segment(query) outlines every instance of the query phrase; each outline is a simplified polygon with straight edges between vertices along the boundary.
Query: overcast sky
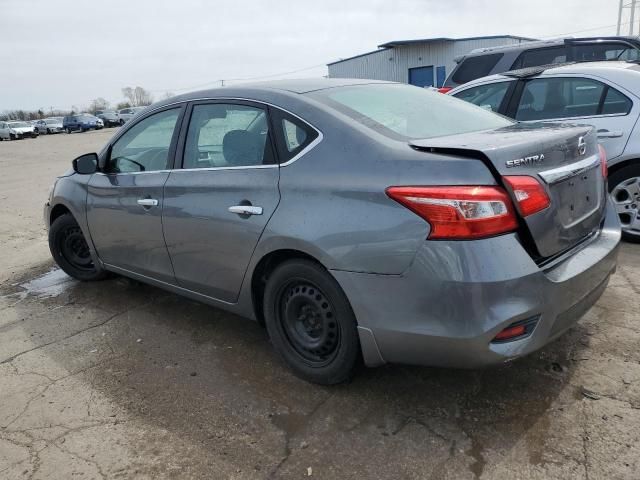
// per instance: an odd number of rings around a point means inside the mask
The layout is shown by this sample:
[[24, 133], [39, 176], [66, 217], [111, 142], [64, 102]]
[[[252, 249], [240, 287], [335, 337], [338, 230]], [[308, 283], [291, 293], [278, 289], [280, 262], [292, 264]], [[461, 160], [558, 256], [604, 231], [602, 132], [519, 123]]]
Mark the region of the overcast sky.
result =
[[[217, 80], [253, 77], [286, 78], [326, 75], [325, 63], [375, 49], [377, 45], [392, 40], [446, 36], [451, 37], [508, 34], [541, 38], [578, 32], [582, 35], [615, 34], [618, 0], [274, 0], [270, 1], [138, 0], [0, 0], [0, 111], [17, 108], [36, 109], [83, 107], [96, 97], [103, 97], [115, 104], [122, 100], [121, 87], [139, 85], [148, 89], [158, 98], [168, 91], [176, 93], [215, 85]], [[306, 69], [286, 76], [282, 73]]]

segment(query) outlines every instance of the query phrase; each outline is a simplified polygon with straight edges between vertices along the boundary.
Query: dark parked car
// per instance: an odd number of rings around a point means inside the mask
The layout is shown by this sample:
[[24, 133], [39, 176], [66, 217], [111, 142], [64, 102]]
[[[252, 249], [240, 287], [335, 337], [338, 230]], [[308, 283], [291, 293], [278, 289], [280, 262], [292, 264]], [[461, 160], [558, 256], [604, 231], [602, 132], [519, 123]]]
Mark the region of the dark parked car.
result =
[[601, 61], [618, 60], [636, 61], [640, 60], [640, 37], [633, 37], [616, 36], [608, 37], [571, 38], [542, 41], [525, 42], [515, 45], [477, 49], [464, 56], [456, 58], [457, 65], [446, 80], [442, 91], [447, 91], [452, 88], [482, 77], [518, 69], [570, 62]]
[[110, 111], [107, 110], [103, 111], [96, 111], [96, 117], [100, 119], [104, 122], [104, 127], [111, 127], [120, 126], [120, 119], [115, 111]]
[[455, 98], [412, 86], [367, 80], [315, 79], [230, 87], [186, 94], [155, 104], [126, 124], [98, 154], [90, 153], [73, 160], [74, 168], [56, 181], [44, 210], [52, 256], [64, 271], [80, 280], [98, 280], [113, 271], [265, 323], [272, 344], [291, 368], [304, 379], [329, 384], [347, 380], [361, 359], [370, 367], [388, 362], [464, 367], [476, 367], [507, 362], [541, 348], [571, 327], [601, 296], [614, 270], [621, 233], [617, 215], [606, 191], [606, 166], [593, 126], [520, 124]]
[[72, 133], [73, 131], [77, 131], [84, 132], [89, 130], [96, 129], [100, 128], [96, 117], [88, 115], [80, 114], [82, 115], [75, 115], [65, 116], [63, 120], [63, 129], [68, 133]]

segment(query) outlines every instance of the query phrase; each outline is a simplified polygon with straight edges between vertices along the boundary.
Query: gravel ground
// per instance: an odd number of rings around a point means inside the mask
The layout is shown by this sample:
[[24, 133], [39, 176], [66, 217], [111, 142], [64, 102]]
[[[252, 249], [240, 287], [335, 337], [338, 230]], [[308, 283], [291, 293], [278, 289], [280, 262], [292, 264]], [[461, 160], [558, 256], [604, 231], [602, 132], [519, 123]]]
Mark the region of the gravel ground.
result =
[[101, 148], [113, 130], [81, 134], [46, 136], [37, 139], [0, 143], [0, 466], [1, 479], [140, 478], [313, 478], [484, 479], [640, 479], [640, 245], [623, 245], [618, 272], [600, 301], [571, 331], [539, 353], [498, 369], [470, 371], [394, 366], [365, 370], [350, 384], [330, 388], [311, 385], [292, 376], [273, 353], [263, 329], [255, 323], [123, 278], [94, 283], [78, 283], [53, 267], [42, 223], [42, 205], [55, 175], [66, 170], [74, 156]]

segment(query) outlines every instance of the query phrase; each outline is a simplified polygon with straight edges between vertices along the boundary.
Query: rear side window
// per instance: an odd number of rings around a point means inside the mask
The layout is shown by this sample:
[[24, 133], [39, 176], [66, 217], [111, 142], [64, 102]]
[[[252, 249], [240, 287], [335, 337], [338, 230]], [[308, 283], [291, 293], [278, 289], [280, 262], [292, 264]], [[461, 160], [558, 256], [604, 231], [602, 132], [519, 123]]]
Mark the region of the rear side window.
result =
[[349, 117], [355, 121], [386, 136], [396, 139], [420, 139], [494, 129], [510, 125], [512, 121], [466, 102], [462, 102], [451, 96], [417, 87], [395, 84], [371, 84], [322, 90], [308, 94]]
[[184, 169], [244, 167], [255, 166], [273, 163], [268, 135], [269, 133], [267, 113], [263, 108], [245, 105], [214, 103], [195, 105], [192, 112], [185, 144], [183, 163]]
[[628, 113], [631, 103], [626, 97], [616, 90], [600, 82], [590, 79], [571, 77], [573, 78], [541, 78], [528, 81], [525, 86], [516, 113], [516, 119], [522, 121], [540, 120], [592, 116], [607, 113]]
[[554, 64], [563, 63], [567, 61], [567, 49], [564, 45], [559, 47], [552, 47], [540, 49], [536, 49], [524, 51], [518, 58], [511, 68], [516, 69], [531, 67]]
[[455, 97], [477, 105], [487, 110], [497, 112], [512, 82], [508, 81], [500, 82], [482, 85], [470, 88], [458, 93], [454, 94]]
[[465, 58], [456, 69], [452, 77], [453, 83], [462, 84], [486, 76], [491, 73], [492, 70], [503, 56], [502, 52], [501, 53], [489, 54]]

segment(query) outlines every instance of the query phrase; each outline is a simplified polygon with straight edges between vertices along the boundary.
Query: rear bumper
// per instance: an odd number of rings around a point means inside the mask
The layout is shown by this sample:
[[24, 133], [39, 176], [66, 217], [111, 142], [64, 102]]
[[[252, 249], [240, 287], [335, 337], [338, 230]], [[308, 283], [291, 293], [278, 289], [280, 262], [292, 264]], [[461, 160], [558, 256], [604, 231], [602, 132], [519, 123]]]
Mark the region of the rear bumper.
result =
[[[372, 367], [386, 362], [468, 368], [475, 368], [503, 363], [530, 353], [542, 347], [565, 332], [599, 299], [616, 267], [620, 236], [620, 225], [609, 200], [603, 229], [577, 249], [543, 270], [535, 264], [521, 246], [514, 234], [477, 241], [461, 242], [425, 242], [410, 268], [402, 275], [379, 275], [337, 271], [331, 271], [348, 296], [356, 315], [365, 362]], [[535, 329], [525, 338], [504, 343], [491, 343], [497, 333], [512, 323], [537, 318]]]

